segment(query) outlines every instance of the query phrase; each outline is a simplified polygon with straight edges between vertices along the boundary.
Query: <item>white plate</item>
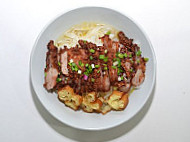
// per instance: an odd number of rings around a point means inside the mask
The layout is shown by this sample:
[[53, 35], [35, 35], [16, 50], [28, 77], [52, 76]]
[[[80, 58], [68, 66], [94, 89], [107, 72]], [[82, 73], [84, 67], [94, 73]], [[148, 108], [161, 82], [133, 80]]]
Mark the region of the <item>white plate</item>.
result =
[[[78, 8], [61, 15], [56, 18], [45, 27], [42, 31], [37, 39], [32, 51], [30, 63], [31, 79], [34, 89], [39, 99], [46, 109], [56, 118], [62, 122], [68, 125], [79, 129], [90, 130], [101, 130], [111, 128], [121, 124], [127, 121], [135, 115], [144, 105], [148, 99], [152, 91], [155, 82], [156, 62], [155, 55], [152, 47], [150, 42], [145, 34], [142, 30], [134, 21], [120, 13], [110, 9], [99, 7], [85, 7], [83, 8]], [[105, 115], [93, 113], [85, 113], [82, 111], [74, 111], [67, 107], [57, 99], [57, 94], [53, 93], [48, 93], [43, 86], [44, 80], [44, 71], [47, 48], [46, 46], [49, 40], [55, 40], [66, 30], [73, 25], [80, 23], [86, 21], [93, 21], [107, 23], [122, 31], [129, 37], [135, 39], [136, 42], [138, 42], [141, 48], [143, 56], [149, 58], [149, 62], [147, 64], [146, 77], [144, 83], [140, 87], [140, 89], [133, 92], [129, 99], [129, 103], [127, 107], [124, 111], [112, 111]]]

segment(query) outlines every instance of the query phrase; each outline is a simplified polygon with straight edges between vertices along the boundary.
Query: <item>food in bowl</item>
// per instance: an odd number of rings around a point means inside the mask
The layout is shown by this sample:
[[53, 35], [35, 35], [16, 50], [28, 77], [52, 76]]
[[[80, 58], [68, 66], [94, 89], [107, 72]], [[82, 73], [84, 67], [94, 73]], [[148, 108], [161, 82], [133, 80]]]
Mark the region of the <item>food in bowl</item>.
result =
[[137, 44], [133, 43], [133, 39], [129, 39], [122, 31], [119, 31], [110, 25], [92, 22], [85, 22], [83, 23], [72, 27], [62, 35], [54, 42], [52, 39], [47, 46], [48, 50], [46, 56], [45, 80], [44, 87], [49, 91], [54, 91], [58, 93], [58, 99], [66, 105], [74, 110], [78, 110], [81, 109], [86, 112], [95, 112], [105, 114], [113, 109], [118, 111], [123, 110], [127, 107], [129, 100], [129, 93], [133, 88], [141, 85], [145, 78], [146, 63], [149, 59], [143, 57], [140, 48]]

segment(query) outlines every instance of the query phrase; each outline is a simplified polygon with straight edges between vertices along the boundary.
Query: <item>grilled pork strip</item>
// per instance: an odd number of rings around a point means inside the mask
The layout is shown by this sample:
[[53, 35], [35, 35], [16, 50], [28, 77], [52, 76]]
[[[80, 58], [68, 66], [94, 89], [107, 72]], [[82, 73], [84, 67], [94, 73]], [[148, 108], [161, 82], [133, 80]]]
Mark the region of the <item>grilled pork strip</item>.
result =
[[51, 90], [52, 89], [56, 86], [56, 80], [58, 76], [59, 72], [58, 67], [58, 51], [57, 47], [54, 46], [54, 42], [51, 40], [48, 44], [47, 46], [48, 50], [46, 57], [46, 61], [45, 76], [45, 81], [44, 86], [47, 90]]

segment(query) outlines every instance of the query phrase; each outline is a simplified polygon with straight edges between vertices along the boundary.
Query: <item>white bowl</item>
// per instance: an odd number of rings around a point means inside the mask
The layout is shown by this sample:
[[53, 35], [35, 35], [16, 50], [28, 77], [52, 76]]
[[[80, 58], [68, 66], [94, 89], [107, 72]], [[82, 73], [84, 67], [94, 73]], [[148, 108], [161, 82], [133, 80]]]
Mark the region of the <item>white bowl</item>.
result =
[[[31, 56], [30, 66], [31, 76], [31, 80], [35, 91], [40, 101], [47, 110], [56, 118], [62, 122], [68, 125], [79, 129], [88, 130], [101, 130], [111, 128], [121, 124], [127, 121], [135, 115], [144, 105], [148, 99], [152, 91], [153, 87], [155, 83], [156, 61], [154, 52], [150, 42], [146, 35], [143, 31], [134, 21], [120, 13], [116, 11], [107, 8], [97, 7], [84, 7], [82, 8], [78, 8], [63, 14], [57, 17], [44, 28], [37, 39], [32, 51]], [[138, 42], [141, 48], [143, 56], [150, 58], [147, 64], [146, 77], [144, 83], [140, 87], [140, 89], [135, 91], [131, 94], [129, 99], [129, 103], [127, 107], [124, 111], [111, 111], [105, 115], [93, 113], [85, 113], [82, 111], [74, 111], [66, 106], [57, 99], [57, 93], [48, 93], [43, 86], [44, 80], [44, 71], [47, 48], [46, 46], [49, 40], [55, 40], [66, 30], [73, 25], [80, 23], [85, 21], [93, 21], [107, 23], [122, 31], [129, 37], [135, 39], [136, 42]]]

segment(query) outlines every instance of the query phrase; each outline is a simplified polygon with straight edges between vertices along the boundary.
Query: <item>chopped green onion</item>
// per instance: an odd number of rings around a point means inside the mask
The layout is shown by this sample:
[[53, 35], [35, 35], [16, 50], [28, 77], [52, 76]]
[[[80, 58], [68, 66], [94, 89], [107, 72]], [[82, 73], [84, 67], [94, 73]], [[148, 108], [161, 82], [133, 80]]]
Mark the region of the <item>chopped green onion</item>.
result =
[[149, 61], [149, 58], [144, 58], [144, 61], [147, 62]]
[[78, 63], [79, 65], [80, 67], [82, 65], [82, 61], [80, 59]]
[[121, 53], [119, 53], [118, 56], [119, 58], [123, 58], [125, 56]]
[[136, 52], [137, 57], [138, 56], [140, 56], [142, 52], [139, 50]]
[[98, 70], [97, 73], [100, 73], [100, 70]]
[[121, 65], [121, 61], [118, 57], [117, 59], [117, 63], [118, 62], [117, 66], [120, 67]]
[[108, 51], [107, 52], [107, 48], [104, 52], [106, 55]]
[[84, 74], [88, 76], [89, 75], [88, 72], [84, 72]]
[[92, 53], [95, 53], [95, 50], [94, 49], [90, 49], [91, 54]]
[[90, 60], [93, 60], [93, 58], [94, 57], [90, 56]]
[[99, 65], [95, 65], [95, 68], [99, 68], [101, 66]]
[[105, 57], [104, 60], [104, 62], [107, 62], [108, 61], [108, 57]]
[[61, 82], [63, 80], [61, 78], [57, 78], [56, 81], [57, 82]]
[[106, 57], [103, 55], [99, 55], [99, 59], [104, 59]]
[[44, 73], [45, 77], [47, 76], [47, 72]]
[[61, 66], [61, 64], [58, 60], [58, 66]]
[[78, 71], [79, 70], [78, 67], [75, 67], [75, 71]]
[[105, 66], [107, 66], [107, 64], [102, 64]]
[[113, 61], [116, 61], [117, 59], [118, 58], [113, 58]]
[[92, 80], [90, 81], [95, 82], [95, 79], [93, 78], [90, 79]]
[[121, 76], [121, 80], [125, 79], [123, 78], [125, 77]]
[[71, 65], [72, 67], [72, 63], [68, 63], [70, 67]]
[[86, 44], [87, 41], [85, 40], [82, 41]]
[[118, 57], [119, 53], [118, 51], [116, 54], [116, 57]]
[[128, 71], [133, 72], [133, 69], [132, 68]]
[[138, 58], [137, 63], [140, 63], [140, 60]]
[[127, 53], [124, 53], [124, 57], [126, 58], [127, 57]]
[[82, 62], [81, 67], [84, 67], [84, 63], [83, 64]]
[[130, 60], [133, 65], [134, 61], [131, 59], [132, 60]]
[[105, 67], [104, 66], [104, 70], [107, 70], [109, 68]]
[[69, 64], [71, 67], [72, 71], [78, 71], [79, 68], [78, 67], [75, 63], [71, 63]]
[[114, 69], [118, 68], [116, 66], [112, 66], [113, 70]]
[[88, 67], [89, 66], [88, 62], [86, 65], [85, 63], [85, 67]]
[[132, 54], [129, 54], [130, 59], [132, 56]]
[[125, 72], [120, 68], [118, 68], [117, 73], [119, 75], [121, 74], [119, 73]]
[[112, 34], [111, 33], [111, 31], [109, 31], [105, 34], [108, 35]]
[[88, 66], [89, 71], [93, 70], [92, 69], [92, 66]]
[[76, 64], [74, 63], [72, 63], [72, 66], [76, 66]]

